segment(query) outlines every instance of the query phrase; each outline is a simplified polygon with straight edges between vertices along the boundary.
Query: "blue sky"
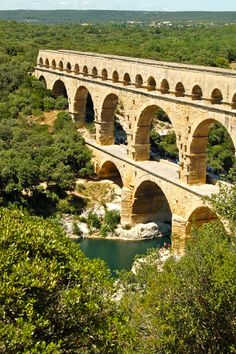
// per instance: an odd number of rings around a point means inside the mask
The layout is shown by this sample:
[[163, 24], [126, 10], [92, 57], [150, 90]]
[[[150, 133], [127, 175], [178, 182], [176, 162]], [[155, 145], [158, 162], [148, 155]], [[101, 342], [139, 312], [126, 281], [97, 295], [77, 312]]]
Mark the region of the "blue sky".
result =
[[118, 10], [145, 10], [168, 11], [196, 11], [194, 10], [203, 11], [236, 11], [236, 0], [200, 0], [196, 1], [184, 0], [146, 0], [142, 1], [134, 0], [7, 0], [0, 0], [0, 10], [25, 9], [35, 9], [39, 10], [46, 9], [95, 9]]

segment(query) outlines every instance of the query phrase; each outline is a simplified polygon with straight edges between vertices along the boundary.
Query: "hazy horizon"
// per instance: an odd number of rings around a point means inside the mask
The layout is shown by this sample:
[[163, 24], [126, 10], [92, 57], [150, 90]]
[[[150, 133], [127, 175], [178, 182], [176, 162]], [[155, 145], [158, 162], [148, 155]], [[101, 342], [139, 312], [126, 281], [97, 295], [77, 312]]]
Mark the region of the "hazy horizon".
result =
[[236, 11], [236, 0], [225, 0], [224, 2], [217, 0], [199, 0], [197, 4], [188, 0], [183, 0], [179, 3], [173, 0], [147, 0], [143, 3], [137, 3], [137, 0], [69, 0], [59, 0], [56, 5], [54, 0], [10, 0], [0, 5], [0, 10], [98, 10], [141, 11], [160, 11], [171, 12], [204, 11], [219, 12], [223, 11], [227, 12]]

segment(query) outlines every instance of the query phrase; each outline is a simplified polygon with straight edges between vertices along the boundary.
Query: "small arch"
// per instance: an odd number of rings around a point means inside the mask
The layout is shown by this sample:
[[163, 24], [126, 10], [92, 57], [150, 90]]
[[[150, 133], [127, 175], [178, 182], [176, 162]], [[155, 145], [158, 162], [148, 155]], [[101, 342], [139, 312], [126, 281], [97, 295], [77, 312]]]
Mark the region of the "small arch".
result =
[[113, 83], [115, 83], [119, 82], [119, 75], [117, 71], [114, 71], [112, 75], [112, 79]]
[[78, 75], [80, 71], [79, 66], [78, 64], [75, 64], [74, 68], [74, 72], [77, 76]]
[[201, 87], [199, 85], [195, 85], [192, 90], [192, 100], [201, 100], [203, 95]]
[[130, 75], [127, 73], [124, 74], [123, 82], [124, 86], [126, 86], [130, 85], [131, 79], [130, 80]]
[[59, 70], [62, 71], [63, 71], [63, 62], [61, 60], [59, 63]]
[[102, 71], [102, 80], [107, 80], [108, 78], [108, 74], [106, 69], [104, 68]]
[[168, 94], [169, 92], [169, 84], [167, 80], [165, 79], [163, 79], [160, 86], [160, 92], [163, 94]]
[[172, 214], [170, 206], [168, 201], [163, 191], [156, 183], [148, 180], [142, 182], [137, 188], [133, 196], [132, 215], [132, 224], [141, 223], [146, 223], [150, 222], [165, 223], [171, 225], [172, 218]]
[[98, 76], [98, 71], [96, 67], [93, 67], [92, 72], [92, 77], [95, 78]]
[[56, 69], [56, 62], [53, 58], [52, 63], [52, 69]]
[[84, 76], [88, 76], [88, 69], [86, 65], [83, 67], [83, 74]]
[[61, 80], [57, 80], [54, 84], [52, 89], [53, 95], [56, 98], [60, 96], [65, 96], [63, 97], [68, 98], [68, 96], [66, 88], [64, 82]]
[[216, 88], [216, 89], [213, 90], [211, 96], [211, 104], [221, 104], [223, 100], [223, 96], [220, 90]]
[[70, 62], [68, 62], [66, 68], [66, 69], [69, 74], [71, 71], [71, 67], [72, 69]]
[[231, 105], [232, 109], [236, 109], [236, 92], [233, 97]]
[[151, 75], [148, 79], [147, 83], [147, 87], [148, 91], [155, 91], [156, 89], [156, 82], [155, 80]]
[[45, 67], [48, 68], [49, 68], [49, 62], [48, 57], [45, 61]]
[[177, 84], [175, 88], [175, 96], [178, 97], [184, 97], [185, 95], [185, 89], [182, 83], [180, 82], [178, 83]]
[[43, 61], [42, 57], [40, 57], [39, 62], [40, 67], [44, 66], [43, 65]]
[[39, 81], [43, 82], [45, 85], [45, 87], [47, 87], [45, 78], [42, 74], [39, 78]]
[[111, 180], [120, 187], [122, 188], [123, 187], [123, 183], [122, 179], [121, 174], [118, 168], [114, 163], [110, 161], [105, 161], [107, 162], [104, 162], [101, 168], [98, 173], [99, 178], [102, 179], [107, 179]]
[[137, 88], [141, 88], [143, 84], [143, 79], [141, 75], [140, 74], [136, 75], [135, 82], [136, 89]]

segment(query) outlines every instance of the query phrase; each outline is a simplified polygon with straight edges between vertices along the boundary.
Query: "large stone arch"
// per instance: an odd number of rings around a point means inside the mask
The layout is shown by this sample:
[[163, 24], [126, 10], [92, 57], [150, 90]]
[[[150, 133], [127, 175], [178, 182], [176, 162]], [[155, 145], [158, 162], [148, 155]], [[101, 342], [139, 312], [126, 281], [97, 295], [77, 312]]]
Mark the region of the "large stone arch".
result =
[[67, 98], [68, 98], [68, 91], [65, 84], [61, 79], [58, 79], [53, 83], [52, 88], [53, 96], [56, 97], [63, 96]]
[[91, 122], [95, 119], [95, 115], [93, 98], [88, 88], [84, 86], [79, 86], [76, 91], [74, 95], [73, 108], [73, 112], [74, 120], [80, 123], [81, 127], [82, 126], [84, 125], [86, 121]]
[[[166, 113], [170, 120], [173, 126], [173, 129], [177, 138], [178, 132], [176, 125], [175, 120], [178, 116], [177, 108], [174, 103], [170, 103], [166, 101], [154, 100], [150, 100], [146, 104], [142, 106], [141, 110], [137, 114], [137, 121], [135, 127], [133, 131], [133, 135], [132, 148], [133, 146], [132, 154], [132, 158], [137, 161], [144, 161], [150, 159], [150, 134], [151, 124], [159, 109], [161, 109]], [[178, 148], [179, 148], [177, 139], [176, 141]], [[174, 119], [174, 114], [176, 115]]]
[[156, 182], [149, 179], [142, 179], [136, 186], [133, 192], [132, 202], [131, 207], [131, 220], [132, 224], [140, 223], [155, 222], [166, 223], [171, 224], [172, 220], [172, 212], [168, 197], [160, 186]]
[[103, 96], [100, 111], [100, 115], [97, 127], [97, 131], [96, 136], [97, 142], [101, 145], [113, 145], [115, 142], [114, 132], [115, 120], [115, 115], [117, 107], [119, 102], [121, 102], [123, 107], [123, 102], [121, 98], [119, 96], [116, 91], [109, 91]]
[[216, 117], [206, 119], [200, 122], [194, 124], [192, 128], [192, 134], [189, 138], [188, 152], [187, 157], [188, 161], [187, 168], [187, 184], [193, 184], [198, 185], [206, 183], [206, 178], [207, 156], [207, 147], [209, 134], [212, 127], [217, 123], [219, 123], [226, 129], [230, 136], [236, 151], [236, 139], [232, 134], [230, 129], [230, 125], [225, 123], [222, 119], [219, 119], [217, 115]]

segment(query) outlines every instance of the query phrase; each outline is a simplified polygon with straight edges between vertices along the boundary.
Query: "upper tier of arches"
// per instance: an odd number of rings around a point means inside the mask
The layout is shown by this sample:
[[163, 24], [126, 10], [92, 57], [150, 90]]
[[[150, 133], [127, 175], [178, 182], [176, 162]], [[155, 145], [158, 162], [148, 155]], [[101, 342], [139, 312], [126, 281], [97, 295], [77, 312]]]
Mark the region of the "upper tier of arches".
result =
[[91, 68], [86, 65], [81, 65], [78, 63], [73, 64], [68, 61], [59, 60], [57, 61], [54, 59], [50, 61], [49, 59], [40, 57], [37, 65], [40, 67], [50, 68], [54, 70], [65, 71], [66, 73], [90, 77], [94, 79], [107, 80], [113, 83], [122, 85], [153, 92], [157, 92], [163, 95], [171, 95], [180, 98], [180, 97], [187, 98], [192, 101], [203, 101], [211, 105], [223, 105], [236, 110], [236, 92], [232, 93], [230, 100], [226, 100], [220, 87], [212, 87], [209, 92], [204, 92], [203, 88], [199, 84], [195, 83], [192, 87], [186, 87], [184, 83], [180, 81], [171, 83], [165, 78], [158, 78], [151, 75], [145, 76], [139, 73], [132, 77], [131, 73], [125, 72], [120, 72], [117, 70], [110, 71], [104, 67], [101, 69], [93, 65]]

